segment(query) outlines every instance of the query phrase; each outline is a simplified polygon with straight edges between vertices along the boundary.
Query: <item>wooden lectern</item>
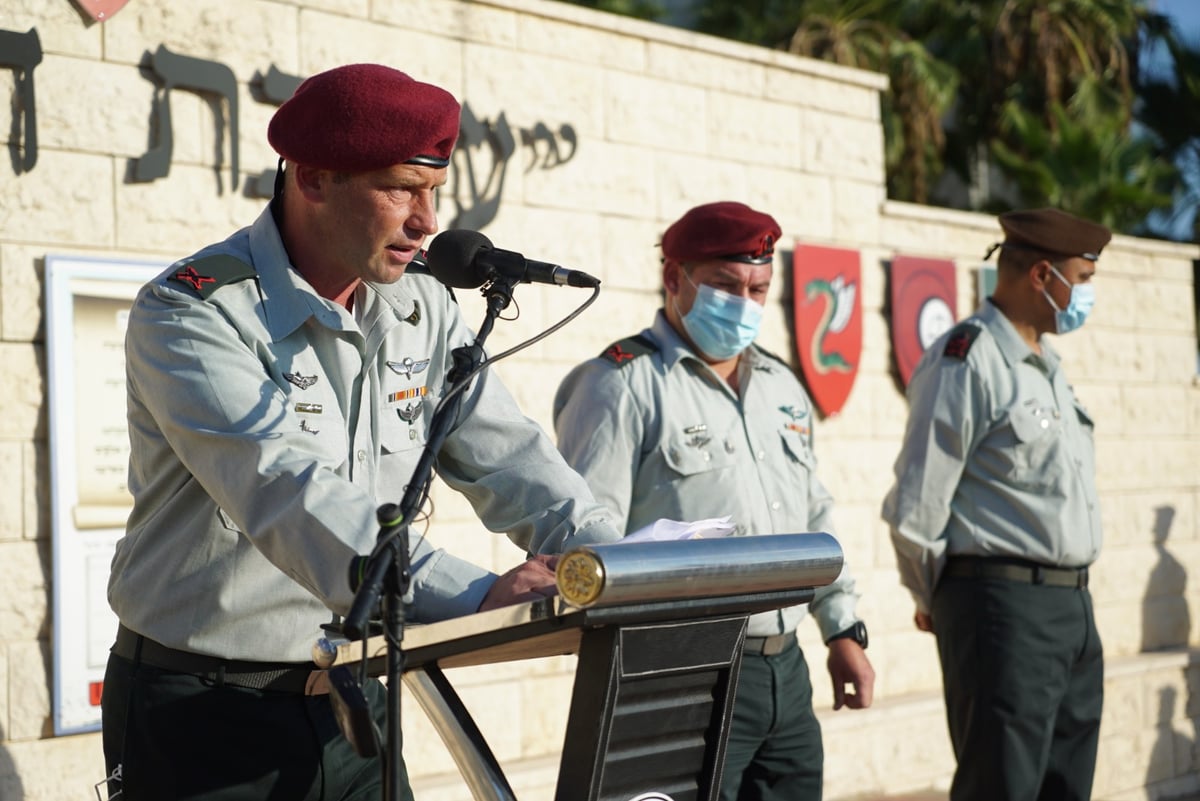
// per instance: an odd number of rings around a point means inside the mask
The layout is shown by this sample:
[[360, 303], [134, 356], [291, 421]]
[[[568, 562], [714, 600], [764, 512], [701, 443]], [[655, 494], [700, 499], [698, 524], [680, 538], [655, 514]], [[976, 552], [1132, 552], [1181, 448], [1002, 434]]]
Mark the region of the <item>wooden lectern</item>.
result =
[[[405, 682], [440, 733], [477, 801], [517, 801], [500, 767], [442, 669], [564, 654], [579, 655], [555, 797], [556, 801], [716, 801], [748, 615], [808, 602], [816, 588], [833, 582], [841, 570], [842, 552], [833, 536], [817, 533], [585, 546], [562, 555], [557, 572], [560, 596], [405, 630]], [[356, 663], [363, 659], [364, 642], [321, 644], [313, 652], [321, 666]], [[365, 642], [369, 673], [383, 673], [385, 645], [378, 636]]]

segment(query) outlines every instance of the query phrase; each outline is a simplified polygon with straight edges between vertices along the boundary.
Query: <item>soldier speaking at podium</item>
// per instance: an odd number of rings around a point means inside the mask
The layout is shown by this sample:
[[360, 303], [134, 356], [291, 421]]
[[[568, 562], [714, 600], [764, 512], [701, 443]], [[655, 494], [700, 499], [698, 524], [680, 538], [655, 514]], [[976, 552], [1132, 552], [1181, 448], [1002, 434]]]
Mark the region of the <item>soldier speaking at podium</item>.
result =
[[[273, 202], [252, 225], [176, 264], [142, 289], [130, 314], [126, 344], [133, 509], [113, 562], [108, 598], [121, 623], [106, 674], [102, 707], [109, 791], [124, 801], [186, 799], [378, 799], [382, 792], [379, 760], [360, 758], [338, 731], [323, 674], [308, 660], [321, 626], [348, 612], [354, 598], [347, 576], [352, 559], [375, 543], [377, 507], [400, 498], [422, 451], [433, 407], [443, 392], [454, 349], [474, 339], [447, 290], [430, 275], [408, 267], [436, 226], [435, 191], [443, 185], [459, 128], [460, 104], [447, 92], [384, 66], [359, 64], [330, 70], [306, 80], [272, 118], [267, 136], [285, 163]], [[463, 399], [461, 414], [438, 454], [438, 475], [468, 498], [483, 523], [535, 555], [620, 538], [605, 512], [538, 426], [523, 416], [498, 380], [485, 371], [474, 379]], [[538, 556], [500, 577], [418, 539], [414, 530], [410, 619], [430, 622], [554, 592], [548, 556]], [[382, 685], [373, 679], [364, 688], [378, 720], [384, 714]]]
[[[664, 306], [649, 329], [609, 347], [604, 354], [577, 367], [560, 386], [554, 406], [559, 448], [629, 533], [659, 519], [697, 520], [729, 515], [738, 535], [832, 530], [833, 499], [815, 475], [812, 404], [789, 366], [754, 344], [771, 280], [774, 245], [782, 232], [773, 217], [739, 203], [719, 202], [695, 207], [668, 228], [662, 239]], [[722, 801], [813, 801], [822, 795], [823, 751], [819, 724], [813, 713], [809, 670], [795, 637], [795, 625], [811, 610], [829, 647], [828, 664], [834, 687], [834, 707], [864, 708], [871, 703], [874, 674], [863, 648], [867, 645], [865, 625], [857, 617], [853, 577], [846, 570], [832, 585], [818, 589], [812, 604], [752, 615], [742, 659], [720, 795]]]

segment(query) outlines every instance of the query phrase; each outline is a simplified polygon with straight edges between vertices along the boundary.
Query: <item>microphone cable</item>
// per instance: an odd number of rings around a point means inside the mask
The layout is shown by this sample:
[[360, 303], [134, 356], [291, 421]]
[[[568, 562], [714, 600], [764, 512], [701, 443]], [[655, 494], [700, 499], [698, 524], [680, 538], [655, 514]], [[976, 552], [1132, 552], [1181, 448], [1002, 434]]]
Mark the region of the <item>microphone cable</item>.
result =
[[[484, 359], [440, 399], [433, 412], [434, 417], [440, 413], [447, 402], [452, 398], [466, 390], [473, 378], [493, 364], [511, 356], [541, 341], [573, 321], [597, 300], [601, 288], [597, 285], [586, 300], [559, 321], [543, 331], [494, 356]], [[425, 538], [432, 511], [422, 511], [429, 499], [433, 476], [432, 472], [421, 490], [421, 494], [414, 510], [412, 523], [423, 518], [427, 524], [425, 528], [410, 547], [410, 553]], [[400, 525], [383, 539], [377, 541], [369, 556], [372, 561], [399, 536], [399, 532], [405, 527], [405, 521], [399, 521]], [[438, 463], [437, 454], [431, 454], [435, 471]], [[423, 444], [423, 450], [428, 451], [429, 443]]]

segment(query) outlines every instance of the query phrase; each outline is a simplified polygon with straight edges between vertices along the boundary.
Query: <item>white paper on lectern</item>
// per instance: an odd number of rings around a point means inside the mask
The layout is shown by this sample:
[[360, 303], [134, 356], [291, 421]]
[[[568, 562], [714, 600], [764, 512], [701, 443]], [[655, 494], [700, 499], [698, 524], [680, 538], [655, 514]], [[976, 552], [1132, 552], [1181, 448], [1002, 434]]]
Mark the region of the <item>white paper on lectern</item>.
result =
[[660, 519], [626, 536], [621, 542], [642, 542], [724, 537], [732, 534], [735, 529], [728, 516], [688, 522]]

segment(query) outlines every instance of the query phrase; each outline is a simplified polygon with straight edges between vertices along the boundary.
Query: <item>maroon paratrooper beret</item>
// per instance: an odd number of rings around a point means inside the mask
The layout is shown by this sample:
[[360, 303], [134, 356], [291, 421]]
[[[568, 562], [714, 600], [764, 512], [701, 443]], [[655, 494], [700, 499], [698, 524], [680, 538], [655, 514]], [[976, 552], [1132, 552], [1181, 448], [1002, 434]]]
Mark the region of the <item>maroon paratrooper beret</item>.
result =
[[757, 264], [769, 263], [773, 260], [774, 246], [782, 234], [780, 227], [774, 218], [738, 202], [723, 201], [701, 205], [691, 209], [669, 227], [662, 237], [661, 246], [664, 257], [680, 261], [700, 261], [716, 259]]
[[275, 113], [268, 127], [268, 141], [284, 159], [307, 166], [347, 172], [367, 171], [404, 163], [440, 167], [447, 166], [459, 132], [460, 104], [447, 90], [414, 79], [402, 72], [380, 64], [351, 64], [326, 71], [306, 79]]

